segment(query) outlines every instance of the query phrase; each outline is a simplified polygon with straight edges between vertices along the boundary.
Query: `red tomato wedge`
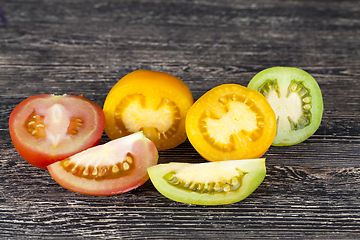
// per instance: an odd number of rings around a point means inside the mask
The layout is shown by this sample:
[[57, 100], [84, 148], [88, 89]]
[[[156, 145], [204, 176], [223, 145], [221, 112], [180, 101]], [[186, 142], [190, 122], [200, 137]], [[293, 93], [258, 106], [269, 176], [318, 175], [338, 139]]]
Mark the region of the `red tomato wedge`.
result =
[[105, 122], [104, 114], [101, 107], [97, 104], [81, 96], [67, 95], [57, 96], [48, 94], [30, 97], [21, 102], [12, 112], [9, 119], [9, 129], [12, 141], [19, 154], [29, 163], [39, 168], [44, 169], [50, 164], [68, 157], [98, 144], [103, 133]]
[[158, 160], [158, 152], [155, 144], [148, 139], [142, 132], [138, 132], [86, 150], [68, 158], [52, 164], [48, 166], [49, 173], [60, 185], [69, 190], [88, 195], [112, 195], [127, 192], [140, 186], [149, 179], [147, 168], [156, 165]]

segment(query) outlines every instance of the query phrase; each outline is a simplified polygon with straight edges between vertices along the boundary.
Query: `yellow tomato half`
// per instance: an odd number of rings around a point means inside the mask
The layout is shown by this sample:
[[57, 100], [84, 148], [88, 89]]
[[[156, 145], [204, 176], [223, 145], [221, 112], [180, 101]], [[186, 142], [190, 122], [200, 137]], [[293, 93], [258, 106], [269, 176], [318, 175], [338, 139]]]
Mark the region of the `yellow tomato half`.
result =
[[185, 120], [187, 112], [194, 102], [191, 91], [183, 81], [167, 73], [148, 70], [137, 70], [132, 72], [120, 79], [110, 91], [105, 101], [103, 109], [105, 114], [105, 131], [111, 140], [122, 137], [141, 130], [156, 146], [158, 150], [166, 150], [177, 146], [186, 140], [185, 125]]
[[189, 140], [198, 153], [209, 161], [235, 160], [256, 158], [260, 157], [265, 153], [272, 143], [275, 137], [276, 131], [276, 117], [274, 112], [265, 97], [254, 90], [235, 84], [225, 84], [216, 87], [207, 92], [194, 103], [188, 112], [186, 119], [186, 132]]

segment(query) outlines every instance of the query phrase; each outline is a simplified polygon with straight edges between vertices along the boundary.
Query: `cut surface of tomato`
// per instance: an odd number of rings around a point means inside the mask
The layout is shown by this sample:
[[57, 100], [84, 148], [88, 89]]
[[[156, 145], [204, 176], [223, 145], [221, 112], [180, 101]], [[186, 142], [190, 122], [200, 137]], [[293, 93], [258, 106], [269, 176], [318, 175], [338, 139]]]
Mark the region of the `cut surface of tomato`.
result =
[[187, 111], [193, 103], [193, 98], [190, 90], [184, 82], [177, 78], [167, 73], [148, 70], [137, 70], [125, 76], [116, 83], [107, 96], [103, 108], [106, 120], [105, 131], [111, 140], [122, 137], [141, 130], [156, 146], [160, 150], [165, 150], [175, 147], [186, 140], [185, 125], [185, 119]]
[[238, 160], [215, 162], [210, 162], [197, 164], [181, 163], [160, 164], [149, 168], [148, 170], [152, 183], [159, 192], [166, 197], [175, 201], [191, 204], [202, 205], [220, 205], [234, 203], [242, 200], [249, 196], [263, 181], [266, 174], [265, 159], [251, 159], [247, 160]]
[[98, 144], [103, 132], [105, 123], [105, 118], [101, 107], [95, 103], [81, 96], [67, 95], [58, 96], [47, 94], [30, 97], [21, 102], [12, 112], [9, 119], [9, 127], [11, 138], [15, 147], [21, 156], [32, 165], [45, 170], [47, 165], [65, 158], [83, 150]]
[[266, 97], [276, 114], [277, 120], [277, 133], [272, 145], [277, 146], [285, 146], [297, 144], [307, 139], [315, 133], [319, 127], [321, 122], [324, 108], [321, 90], [315, 79], [308, 73], [301, 69], [290, 67], [274, 67], [263, 70], [254, 76], [248, 85], [249, 88], [257, 90]]
[[96, 146], [74, 155], [61, 161], [52, 164], [48, 166], [49, 172], [56, 182], [65, 188], [72, 191], [88, 195], [112, 195], [126, 192], [136, 188], [146, 182], [149, 177], [146, 169], [158, 163], [158, 153], [154, 144], [140, 132], [138, 132], [122, 138], [115, 139], [105, 144]]
[[186, 119], [186, 131], [189, 141], [198, 152], [202, 156], [209, 161], [234, 160], [256, 158], [261, 157], [267, 150], [270, 146], [276, 134], [276, 119], [275, 114], [265, 97], [256, 91], [237, 84], [225, 84], [213, 88], [198, 99], [189, 110]]

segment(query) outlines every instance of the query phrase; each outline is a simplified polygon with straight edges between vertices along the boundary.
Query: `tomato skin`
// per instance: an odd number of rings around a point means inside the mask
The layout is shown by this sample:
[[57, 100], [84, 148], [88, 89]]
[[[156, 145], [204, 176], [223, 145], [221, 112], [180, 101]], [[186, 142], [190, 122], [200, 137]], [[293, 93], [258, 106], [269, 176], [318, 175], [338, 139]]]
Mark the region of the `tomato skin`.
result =
[[200, 155], [209, 161], [237, 160], [246, 159], [259, 158], [267, 151], [275, 137], [276, 131], [276, 119], [275, 114], [265, 97], [256, 91], [237, 84], [223, 84], [212, 89], [198, 99], [189, 110], [186, 119], [186, 132], [190, 142]]
[[[105, 127], [105, 131], [110, 139], [120, 138], [138, 131], [143, 131], [146, 136], [155, 144], [158, 150], [164, 150], [176, 147], [186, 140], [185, 123], [186, 114], [188, 110], [194, 102], [192, 94], [190, 90], [185, 83], [178, 78], [167, 73], [141, 69], [128, 74], [118, 81], [109, 92], [106, 98], [103, 108], [106, 120]], [[130, 104], [135, 104], [131, 108]]]
[[[46, 166], [54, 162], [61, 160], [90, 147], [96, 146], [99, 142], [102, 135], [105, 123], [105, 118], [101, 107], [97, 104], [81, 96], [67, 95], [57, 96], [49, 94], [43, 94], [30, 97], [24, 100], [17, 105], [10, 115], [9, 120], [9, 129], [11, 138], [14, 146], [20, 155], [29, 163], [41, 169], [47, 170]], [[44, 147], [41, 138], [37, 139], [29, 134], [26, 128], [25, 123], [27, 116], [31, 111], [35, 111], [39, 108], [43, 109], [44, 105], [50, 106], [53, 104], [60, 104], [66, 108], [69, 108], [69, 104], [74, 105], [70, 108], [75, 110], [78, 105], [85, 109], [83, 116], [86, 114], [91, 113], [91, 127], [86, 127], [86, 132], [81, 134], [84, 136], [76, 141], [68, 140], [67, 145], [61, 146], [60, 150]]]
[[[257, 159], [237, 160], [216, 162], [211, 162], [195, 164], [183, 163], [175, 163], [161, 164], [148, 168], [149, 175], [152, 182], [156, 189], [164, 196], [172, 200], [183, 203], [201, 205], [221, 205], [234, 203], [242, 200], [249, 196], [263, 181], [266, 175], [265, 158]], [[211, 182], [221, 182], [230, 185], [234, 176], [238, 176], [238, 186], [231, 185], [231, 190], [226, 190], [215, 191], [212, 187], [212, 192], [208, 192], [206, 186], [210, 186]], [[168, 177], [169, 174], [173, 174], [178, 182], [171, 184]], [[183, 173], [185, 169], [189, 169], [186, 174], [182, 174], [183, 179], [178, 178], [181, 172]], [[193, 188], [189, 189], [190, 184], [196, 185]]]
[[157, 164], [158, 158], [158, 153], [155, 145], [149, 139], [144, 136], [142, 132], [138, 132], [125, 137], [116, 139], [109, 142], [108, 143], [91, 148], [72, 156], [68, 159], [85, 159], [86, 163], [95, 162], [99, 164], [106, 162], [113, 164], [120, 158], [130, 152], [133, 157], [134, 166], [130, 173], [124, 176], [114, 178], [94, 179], [88, 179], [77, 175], [65, 170], [61, 163], [67, 160], [67, 159], [52, 164], [47, 167], [54, 180], [66, 189], [82, 194], [99, 196], [104, 195], [114, 195], [130, 191], [144, 184], [149, 178], [147, 171], [148, 168]]

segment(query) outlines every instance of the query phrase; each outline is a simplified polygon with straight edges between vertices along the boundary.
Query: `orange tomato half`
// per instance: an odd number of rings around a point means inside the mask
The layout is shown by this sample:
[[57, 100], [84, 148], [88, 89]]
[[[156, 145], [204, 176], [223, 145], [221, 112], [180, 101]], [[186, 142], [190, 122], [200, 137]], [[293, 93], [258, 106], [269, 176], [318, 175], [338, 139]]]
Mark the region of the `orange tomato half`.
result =
[[140, 131], [155, 144], [158, 150], [163, 150], [175, 147], [186, 140], [185, 125], [185, 119], [188, 110], [194, 102], [191, 91], [183, 81], [167, 73], [148, 70], [138, 70], [128, 74], [118, 81], [110, 91], [105, 101], [103, 109], [106, 118], [105, 127], [105, 131], [110, 139], [115, 139]]
[[189, 140], [198, 153], [209, 161], [235, 160], [257, 158], [261, 157], [271, 145], [275, 137], [276, 131], [276, 117], [274, 112], [265, 97], [254, 90], [235, 84], [225, 84], [216, 87], [207, 92], [195, 102], [188, 112], [186, 119], [186, 132]]

